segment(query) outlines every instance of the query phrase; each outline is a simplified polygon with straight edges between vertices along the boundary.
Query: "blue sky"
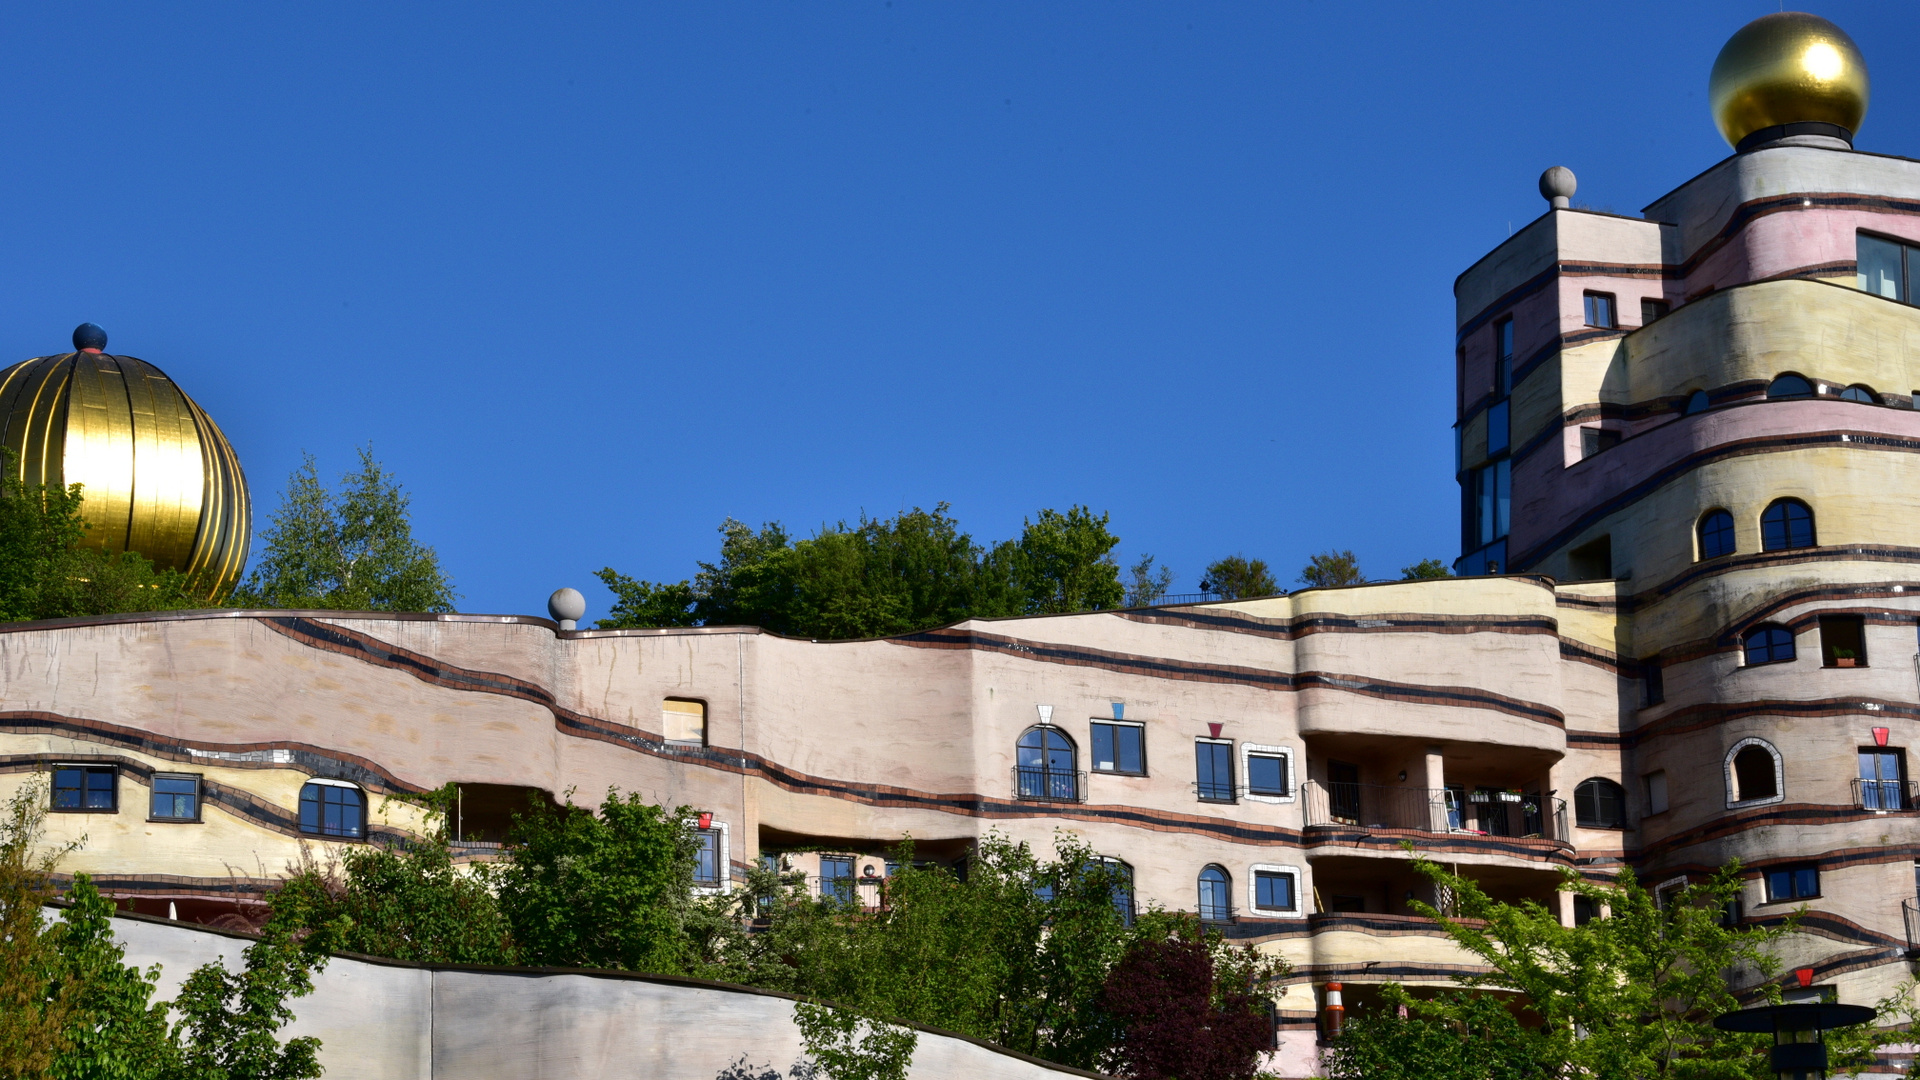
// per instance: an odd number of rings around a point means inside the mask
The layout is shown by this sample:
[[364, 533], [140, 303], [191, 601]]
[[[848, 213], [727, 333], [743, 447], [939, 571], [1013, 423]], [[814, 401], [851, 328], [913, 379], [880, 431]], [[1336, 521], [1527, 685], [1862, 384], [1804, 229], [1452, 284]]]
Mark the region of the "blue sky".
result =
[[[1553, 163], [1576, 170], [1581, 204], [1631, 213], [1725, 155], [1704, 104], [1708, 69], [1726, 37], [1779, 4], [949, 4], [865, 2], [650, 5], [15, 5], [0, 14], [0, 53], [12, 73], [0, 112], [0, 358], [59, 352], [82, 319], [107, 327], [112, 349], [158, 363], [210, 410], [239, 449], [262, 525], [304, 449], [336, 476], [366, 441], [413, 493], [417, 535], [438, 549], [470, 612], [541, 613], [553, 587], [581, 587], [595, 617], [608, 605], [593, 569], [677, 580], [714, 552], [721, 519], [782, 520], [793, 530], [945, 500], [980, 540], [1010, 537], [1037, 509], [1083, 503], [1112, 513], [1123, 562], [1153, 551], [1194, 590], [1205, 562], [1232, 552], [1268, 559], [1287, 581], [1313, 551], [1351, 546], [1374, 577], [1458, 548], [1451, 464], [1451, 280], [1543, 207], [1534, 182]], [[1819, 7], [1860, 42], [1875, 82], [1861, 149], [1920, 155], [1920, 22], [1906, 5], [1850, 3]]]

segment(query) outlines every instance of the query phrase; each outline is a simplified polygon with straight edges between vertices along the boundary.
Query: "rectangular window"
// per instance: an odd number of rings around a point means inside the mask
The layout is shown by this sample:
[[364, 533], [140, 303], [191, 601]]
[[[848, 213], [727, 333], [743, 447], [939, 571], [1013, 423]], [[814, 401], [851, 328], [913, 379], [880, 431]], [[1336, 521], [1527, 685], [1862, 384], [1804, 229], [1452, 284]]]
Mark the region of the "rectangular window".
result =
[[1593, 327], [1611, 329], [1617, 326], [1615, 315], [1615, 297], [1611, 294], [1589, 292], [1584, 295], [1586, 324]]
[[55, 767], [51, 797], [51, 809], [60, 812], [117, 812], [117, 769], [112, 766], [73, 766]]
[[1127, 775], [1145, 775], [1144, 758], [1144, 727], [1136, 724], [1095, 721], [1091, 724], [1092, 770]]
[[1912, 807], [1906, 789], [1905, 755], [1903, 750], [1871, 747], [1858, 750], [1858, 769], [1859, 807], [1871, 810], [1904, 810]]
[[1620, 432], [1594, 427], [1583, 427], [1581, 431], [1582, 441], [1582, 459], [1591, 458], [1606, 450], [1618, 445], [1622, 437]]
[[[1503, 365], [1514, 357], [1514, 336], [1513, 321], [1511, 317], [1504, 317], [1495, 325], [1496, 365]], [[1503, 384], [1500, 388], [1502, 394], [1510, 392], [1510, 387]]]
[[1642, 298], [1641, 303], [1641, 322], [1642, 326], [1650, 324], [1667, 315], [1671, 309], [1668, 302], [1662, 299]]
[[1818, 868], [1812, 864], [1766, 871], [1765, 876], [1768, 901], [1773, 902], [1819, 897], [1820, 893]]
[[1907, 275], [1910, 249], [1905, 245], [1863, 233], [1857, 235], [1857, 286], [1863, 290], [1887, 298], [1904, 302], [1912, 302]]
[[1667, 779], [1663, 770], [1643, 775], [1643, 788], [1647, 803], [1649, 814], [1657, 814], [1666, 812], [1669, 806], [1668, 797]]
[[195, 822], [200, 821], [200, 776], [156, 774], [152, 780], [150, 807], [150, 821]]
[[1474, 471], [1470, 476], [1470, 536], [1469, 549], [1475, 549], [1507, 535], [1510, 515], [1510, 459], [1502, 459]]
[[1196, 790], [1199, 800], [1232, 802], [1235, 798], [1232, 763], [1232, 744], [1228, 742], [1197, 741], [1195, 745], [1197, 769]]
[[662, 733], [666, 742], [685, 745], [705, 745], [707, 740], [706, 707], [703, 702], [678, 699], [666, 699], [662, 707]]
[[822, 856], [820, 860], [820, 894], [823, 898], [836, 899], [842, 904], [851, 905], [855, 902], [855, 858], [846, 856]]
[[1295, 875], [1289, 872], [1255, 870], [1254, 875], [1255, 907], [1262, 910], [1288, 912], [1296, 911], [1298, 906]]
[[1254, 795], [1285, 798], [1291, 795], [1287, 757], [1278, 754], [1250, 753], [1247, 757], [1247, 781], [1249, 794]]
[[694, 885], [704, 887], [717, 887], [722, 884], [723, 877], [721, 862], [721, 833], [719, 829], [696, 829], [698, 845], [694, 878]]
[[1824, 667], [1867, 667], [1867, 659], [1864, 642], [1863, 618], [1856, 616], [1828, 616], [1819, 619], [1823, 662]]
[[1503, 399], [1490, 406], [1487, 412], [1487, 454], [1492, 456], [1507, 452], [1510, 445], [1510, 401]]
[[1590, 896], [1576, 894], [1573, 899], [1574, 918], [1575, 926], [1584, 925], [1598, 916], [1598, 906]]
[[1664, 690], [1663, 669], [1657, 657], [1641, 660], [1641, 708], [1647, 708], [1664, 703]]

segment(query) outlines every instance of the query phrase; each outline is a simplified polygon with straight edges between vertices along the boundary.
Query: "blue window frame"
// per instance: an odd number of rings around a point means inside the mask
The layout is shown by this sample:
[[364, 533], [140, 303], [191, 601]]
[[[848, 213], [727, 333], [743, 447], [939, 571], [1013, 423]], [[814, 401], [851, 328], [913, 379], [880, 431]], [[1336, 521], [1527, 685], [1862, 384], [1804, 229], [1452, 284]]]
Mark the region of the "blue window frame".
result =
[[1132, 775], [1144, 775], [1144, 729], [1140, 725], [1094, 721], [1091, 725], [1092, 769], [1096, 771]]
[[1758, 627], [1748, 632], [1744, 639], [1745, 661], [1750, 666], [1795, 660], [1794, 636], [1787, 628], [1776, 625]]
[[1820, 896], [1818, 868], [1812, 864], [1766, 871], [1765, 876], [1769, 901], [1779, 901], [1811, 898]]
[[196, 776], [172, 776], [160, 774], [153, 777], [150, 800], [150, 821], [196, 822], [200, 820], [200, 778]]
[[365, 835], [365, 795], [356, 787], [310, 781], [302, 787], [300, 799], [300, 831], [305, 834], [347, 839], [363, 839]]
[[1730, 512], [1723, 510], [1712, 510], [1702, 518], [1698, 527], [1699, 558], [1704, 560], [1734, 553], [1735, 549], [1734, 520]]
[[1813, 516], [1809, 506], [1796, 499], [1778, 499], [1768, 506], [1761, 517], [1763, 551], [1789, 550], [1814, 546], [1816, 542]]
[[1224, 869], [1216, 865], [1209, 865], [1199, 874], [1198, 887], [1199, 916], [1203, 921], [1226, 922], [1231, 916], [1231, 886], [1229, 877]]
[[1196, 791], [1198, 798], [1204, 801], [1233, 801], [1235, 797], [1231, 743], [1199, 741], [1196, 745]]
[[64, 766], [55, 769], [51, 794], [51, 809], [64, 812], [117, 812], [117, 769], [112, 766]]
[[1293, 911], [1297, 909], [1294, 874], [1274, 871], [1254, 871], [1255, 907], [1275, 911]]

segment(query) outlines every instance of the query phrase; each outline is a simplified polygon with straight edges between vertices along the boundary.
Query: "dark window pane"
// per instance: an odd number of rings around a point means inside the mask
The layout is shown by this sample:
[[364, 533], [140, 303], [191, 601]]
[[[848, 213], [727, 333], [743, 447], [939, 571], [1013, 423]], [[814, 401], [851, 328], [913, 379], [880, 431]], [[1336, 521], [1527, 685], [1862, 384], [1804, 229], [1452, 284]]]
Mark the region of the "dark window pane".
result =
[[1118, 726], [1115, 732], [1115, 742], [1119, 771], [1131, 773], [1144, 773], [1144, 748], [1143, 743], [1144, 729], [1137, 726]]
[[1840, 392], [1839, 397], [1843, 400], [1857, 403], [1878, 404], [1878, 398], [1870, 387], [1855, 385], [1846, 388]]
[[1796, 500], [1783, 500], [1772, 503], [1762, 514], [1762, 547], [1766, 551], [1785, 550], [1814, 546], [1813, 518], [1809, 508]]
[[1896, 300], [1908, 300], [1905, 290], [1901, 264], [1901, 245], [1870, 236], [1860, 235], [1857, 239], [1857, 283], [1860, 288], [1876, 295]]
[[52, 806], [57, 809], [79, 809], [83, 806], [84, 772], [80, 769], [60, 769], [55, 771], [52, 798]]
[[1785, 374], [1775, 378], [1768, 387], [1767, 395], [1768, 399], [1790, 399], [1809, 398], [1814, 396], [1813, 386], [1808, 380], [1796, 374]]
[[1771, 798], [1779, 795], [1774, 757], [1768, 751], [1759, 746], [1749, 746], [1738, 753], [1734, 760], [1734, 770], [1737, 801], [1747, 801], [1763, 798]]
[[1248, 777], [1248, 789], [1251, 794], [1284, 797], [1288, 794], [1288, 785], [1284, 758], [1276, 755], [1250, 754], [1247, 761]]
[[1230, 800], [1234, 797], [1231, 761], [1231, 747], [1228, 743], [1196, 743], [1197, 779], [1198, 798], [1210, 800]]
[[85, 804], [88, 809], [112, 809], [115, 805], [115, 773], [110, 770], [88, 769], [86, 773], [86, 800]]
[[1647, 298], [1641, 298], [1641, 317], [1642, 325], [1650, 324], [1669, 313], [1671, 307], [1667, 301]]
[[[1496, 358], [1501, 361], [1510, 360], [1514, 353], [1513, 320], [1509, 318], [1501, 320], [1496, 326]], [[1502, 393], [1508, 392], [1511, 388], [1502, 386]]]
[[1230, 885], [1224, 871], [1217, 866], [1210, 866], [1202, 871], [1199, 881], [1199, 914], [1201, 919], [1209, 921], [1226, 921], [1230, 915]]
[[1704, 559], [1718, 557], [1733, 553], [1735, 549], [1734, 522], [1731, 513], [1723, 510], [1715, 510], [1702, 519], [1699, 529], [1700, 558]]
[[1616, 828], [1623, 824], [1623, 792], [1619, 785], [1605, 778], [1590, 778], [1576, 787], [1576, 821], [1580, 826]]
[[1787, 870], [1774, 870], [1767, 872], [1766, 878], [1769, 900], [1792, 899], [1792, 872]]
[[1809, 866], [1799, 868], [1793, 871], [1793, 878], [1794, 896], [1798, 898], [1813, 897], [1820, 894], [1817, 868]]
[[853, 904], [855, 887], [854, 874], [854, 859], [846, 857], [823, 857], [821, 861], [820, 882], [820, 893], [823, 898], [835, 899], [844, 904]]
[[717, 886], [721, 879], [719, 857], [719, 831], [713, 829], [697, 830], [698, 847], [696, 860], [695, 883], [704, 886]]
[[1745, 640], [1746, 662], [1750, 665], [1793, 660], [1796, 656], [1793, 635], [1783, 627], [1769, 626], [1750, 631]]
[[1292, 875], [1275, 872], [1255, 872], [1256, 905], [1263, 909], [1289, 911], [1295, 908]]
[[1491, 406], [1488, 411], [1487, 454], [1492, 455], [1506, 452], [1510, 444], [1510, 401], [1502, 400]]
[[1111, 725], [1096, 723], [1091, 725], [1091, 751], [1092, 755], [1091, 768], [1095, 770], [1114, 771], [1118, 768], [1114, 744], [1114, 729]]
[[364, 802], [361, 792], [356, 788], [310, 783], [303, 787], [301, 795], [301, 828], [303, 832], [325, 836], [356, 838], [364, 836]]
[[1710, 407], [1711, 403], [1709, 396], [1704, 390], [1695, 390], [1688, 398], [1683, 409], [1683, 415], [1694, 415], [1705, 411]]
[[194, 820], [198, 817], [199, 780], [194, 777], [154, 777], [151, 793], [150, 817], [163, 819]]

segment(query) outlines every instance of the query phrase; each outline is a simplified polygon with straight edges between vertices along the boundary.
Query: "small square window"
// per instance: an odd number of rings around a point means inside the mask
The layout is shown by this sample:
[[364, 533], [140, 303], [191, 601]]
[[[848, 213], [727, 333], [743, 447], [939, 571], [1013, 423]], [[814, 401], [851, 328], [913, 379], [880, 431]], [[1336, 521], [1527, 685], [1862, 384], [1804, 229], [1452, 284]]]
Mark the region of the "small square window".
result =
[[1818, 868], [1813, 865], [1803, 865], [1766, 871], [1765, 875], [1766, 889], [1769, 902], [1775, 902], [1819, 897], [1820, 889]]
[[1585, 320], [1588, 326], [1611, 329], [1617, 326], [1615, 314], [1615, 298], [1612, 294], [1596, 293], [1586, 293], [1584, 298], [1585, 304]]
[[1665, 316], [1670, 312], [1670, 304], [1666, 301], [1661, 299], [1641, 298], [1641, 321], [1643, 326], [1652, 323]]
[[1285, 798], [1291, 795], [1288, 771], [1288, 759], [1284, 756], [1275, 754], [1249, 753], [1247, 757], [1247, 778], [1249, 795]]
[[1262, 910], [1292, 912], [1298, 908], [1296, 877], [1292, 872], [1256, 870], [1254, 874], [1255, 907]]
[[1590, 458], [1616, 446], [1620, 443], [1622, 436], [1620, 432], [1594, 427], [1583, 427], [1581, 431], [1582, 443], [1582, 460]]
[[1145, 775], [1144, 752], [1144, 728], [1137, 724], [1094, 721], [1091, 726], [1092, 770], [1125, 775]]
[[156, 774], [152, 780], [149, 821], [200, 822], [201, 777], [192, 775]]
[[1858, 616], [1828, 616], [1819, 618], [1823, 665], [1827, 667], [1867, 667], [1863, 619]]
[[706, 704], [699, 701], [676, 699], [665, 699], [662, 708], [662, 733], [666, 742], [683, 745], [704, 745], [707, 740]]
[[1644, 775], [1642, 779], [1649, 814], [1665, 813], [1669, 809], [1667, 778], [1665, 772], [1661, 770]]
[[55, 768], [51, 797], [51, 809], [57, 812], [102, 813], [117, 812], [117, 769], [112, 766], [63, 766]]

